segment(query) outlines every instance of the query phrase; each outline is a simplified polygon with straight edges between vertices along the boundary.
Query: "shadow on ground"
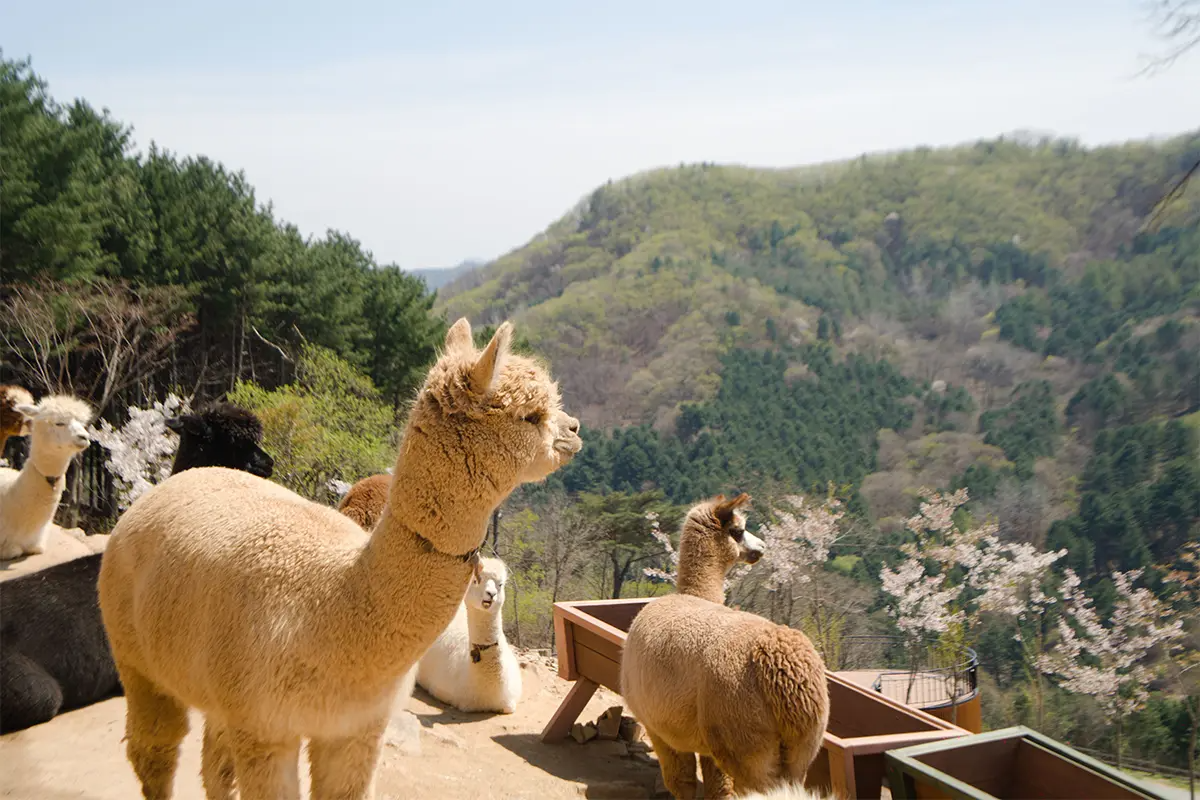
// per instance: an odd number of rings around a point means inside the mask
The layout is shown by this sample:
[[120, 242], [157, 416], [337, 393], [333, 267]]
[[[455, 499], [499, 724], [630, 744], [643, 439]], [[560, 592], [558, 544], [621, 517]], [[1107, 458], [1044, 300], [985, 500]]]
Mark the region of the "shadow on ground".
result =
[[621, 756], [614, 753], [604, 754], [604, 745], [617, 745], [617, 742], [597, 742], [580, 745], [571, 740], [562, 743], [545, 744], [540, 741], [540, 734], [526, 733], [493, 735], [492, 740], [501, 746], [519, 756], [529, 764], [562, 780], [583, 783], [586, 787], [584, 796], [588, 798], [649, 798], [653, 796], [658, 769], [656, 764]]

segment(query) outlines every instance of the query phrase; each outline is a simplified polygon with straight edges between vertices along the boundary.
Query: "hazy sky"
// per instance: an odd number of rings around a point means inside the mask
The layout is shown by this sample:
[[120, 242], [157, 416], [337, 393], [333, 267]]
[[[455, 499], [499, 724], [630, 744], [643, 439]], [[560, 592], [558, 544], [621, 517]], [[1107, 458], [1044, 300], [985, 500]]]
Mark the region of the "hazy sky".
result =
[[1026, 128], [1045, 129], [1096, 143], [1175, 133], [1200, 125], [1200, 50], [1155, 77], [1136, 77], [1140, 56], [1162, 47], [1151, 36], [1141, 0], [788, 1], [477, 2], [373, 0], [171, 3], [125, 0], [30, 3], [0, 0], [0, 45], [8, 58], [29, 56], [57, 99], [84, 98], [133, 126], [140, 147], [153, 141], [180, 154], [204, 154], [245, 171], [261, 198], [308, 234], [338, 228], [360, 239], [380, 260], [407, 267], [446, 266], [468, 257], [494, 257], [524, 243], [598, 184], [648, 168], [696, 161], [791, 166], [922, 144], [949, 144]]

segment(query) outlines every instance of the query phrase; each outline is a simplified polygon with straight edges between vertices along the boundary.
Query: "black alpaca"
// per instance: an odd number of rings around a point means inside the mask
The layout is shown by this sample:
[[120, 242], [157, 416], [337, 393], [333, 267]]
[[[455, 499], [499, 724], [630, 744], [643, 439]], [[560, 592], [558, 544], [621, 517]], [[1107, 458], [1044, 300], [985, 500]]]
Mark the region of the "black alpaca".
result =
[[[0, 584], [0, 735], [45, 722], [64, 711], [86, 706], [123, 693], [101, 619], [96, 589], [102, 553], [74, 559]], [[232, 405], [218, 404], [201, 413], [171, 418], [166, 425], [181, 435], [172, 474], [194, 467], [221, 466], [243, 470], [268, 479], [273, 471], [273, 459], [261, 449], [262, 425], [252, 413]]]

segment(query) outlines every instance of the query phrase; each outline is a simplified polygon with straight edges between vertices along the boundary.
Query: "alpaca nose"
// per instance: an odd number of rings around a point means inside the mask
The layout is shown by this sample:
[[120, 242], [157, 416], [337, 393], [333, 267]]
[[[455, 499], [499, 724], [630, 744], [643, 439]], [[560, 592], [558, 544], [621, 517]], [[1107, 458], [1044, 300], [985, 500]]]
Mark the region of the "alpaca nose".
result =
[[580, 429], [580, 423], [578, 419], [571, 417], [567, 417], [567, 429], [574, 434], [578, 434]]

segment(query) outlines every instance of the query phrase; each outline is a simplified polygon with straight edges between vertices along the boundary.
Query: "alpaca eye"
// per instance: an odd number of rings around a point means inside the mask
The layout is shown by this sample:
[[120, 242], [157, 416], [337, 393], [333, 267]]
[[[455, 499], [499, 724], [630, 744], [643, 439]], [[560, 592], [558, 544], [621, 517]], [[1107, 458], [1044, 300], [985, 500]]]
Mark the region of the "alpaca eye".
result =
[[524, 417], [524, 421], [536, 426], [541, 424], [544, 416], [539, 412], [535, 412]]
[[730, 536], [736, 541], [741, 542], [744, 534], [744, 529], [732, 529], [730, 532]]

